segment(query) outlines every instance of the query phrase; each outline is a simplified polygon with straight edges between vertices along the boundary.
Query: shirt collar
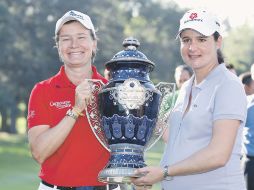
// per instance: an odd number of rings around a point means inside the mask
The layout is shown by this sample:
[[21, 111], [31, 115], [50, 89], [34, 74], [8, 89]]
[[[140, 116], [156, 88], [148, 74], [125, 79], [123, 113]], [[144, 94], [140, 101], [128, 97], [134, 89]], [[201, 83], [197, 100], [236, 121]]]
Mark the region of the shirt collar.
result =
[[[61, 66], [60, 70], [56, 75], [55, 80], [54, 82], [56, 87], [66, 88], [71, 87], [69, 88], [74, 88], [77, 86], [75, 85], [70, 81], [65, 72], [64, 66]], [[98, 75], [96, 67], [92, 65], [92, 79], [94, 79], [98, 77]]]
[[[226, 64], [222, 63], [220, 64], [213, 69], [200, 84], [196, 85], [193, 86], [199, 89], [203, 89], [210, 85], [213, 79], [222, 72], [222, 70], [226, 69], [225, 65]], [[191, 81], [193, 81], [189, 84], [192, 85], [193, 82], [194, 84], [194, 76], [192, 76]]]

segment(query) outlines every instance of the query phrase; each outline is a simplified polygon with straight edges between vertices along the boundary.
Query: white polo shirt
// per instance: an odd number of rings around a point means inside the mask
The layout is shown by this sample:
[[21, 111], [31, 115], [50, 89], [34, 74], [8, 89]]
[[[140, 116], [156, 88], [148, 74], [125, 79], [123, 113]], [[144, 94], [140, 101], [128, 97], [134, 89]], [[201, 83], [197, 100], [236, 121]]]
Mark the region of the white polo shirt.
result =
[[[245, 188], [244, 180], [240, 162], [242, 135], [242, 131], [246, 118], [246, 96], [242, 85], [239, 79], [235, 75], [228, 71], [224, 64], [220, 64], [198, 85], [192, 87], [194, 76], [183, 85], [179, 93], [179, 95], [174, 108], [170, 116], [169, 123], [169, 140], [164, 152], [164, 154], [161, 162], [161, 166], [170, 165], [185, 159], [208, 145], [212, 138], [213, 122], [219, 119], [233, 119], [240, 120], [241, 123], [231, 157], [227, 164], [225, 166], [212, 171], [199, 174], [183, 176], [177, 176], [171, 181], [162, 181], [162, 187], [166, 190], [170, 189], [183, 190], [189, 189], [202, 190], [244, 190]], [[192, 101], [188, 112], [183, 116], [184, 112], [186, 109], [191, 90], [192, 88]]]

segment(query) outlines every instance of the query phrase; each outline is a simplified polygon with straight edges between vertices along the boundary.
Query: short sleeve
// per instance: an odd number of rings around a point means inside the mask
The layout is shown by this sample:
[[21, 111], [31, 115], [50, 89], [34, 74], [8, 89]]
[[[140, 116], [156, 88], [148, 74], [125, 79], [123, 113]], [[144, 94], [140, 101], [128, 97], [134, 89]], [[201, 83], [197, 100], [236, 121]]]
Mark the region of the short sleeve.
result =
[[239, 120], [245, 123], [247, 111], [247, 99], [242, 85], [235, 80], [228, 80], [227, 82], [223, 82], [223, 84], [218, 87], [217, 90], [215, 98], [214, 107], [213, 120], [224, 119], [234, 119]]
[[42, 84], [36, 84], [34, 88], [32, 90], [30, 96], [28, 105], [28, 109], [27, 122], [28, 128], [31, 128], [37, 125], [49, 125], [49, 113], [46, 102], [46, 93], [44, 93], [45, 89], [44, 89]]

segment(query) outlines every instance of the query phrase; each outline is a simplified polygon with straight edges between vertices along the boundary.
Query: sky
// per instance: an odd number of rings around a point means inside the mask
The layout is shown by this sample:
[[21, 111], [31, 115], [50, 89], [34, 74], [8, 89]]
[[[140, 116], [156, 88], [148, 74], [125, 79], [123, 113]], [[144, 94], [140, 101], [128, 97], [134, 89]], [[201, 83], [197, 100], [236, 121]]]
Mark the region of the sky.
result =
[[232, 27], [235, 27], [244, 24], [246, 21], [253, 26], [254, 26], [254, 4], [252, 0], [235, 0], [237, 1], [229, 0], [173, 0], [182, 8], [198, 8], [200, 7], [205, 8], [211, 11], [217, 15], [221, 20], [223, 22], [224, 19], [228, 18], [229, 21]]

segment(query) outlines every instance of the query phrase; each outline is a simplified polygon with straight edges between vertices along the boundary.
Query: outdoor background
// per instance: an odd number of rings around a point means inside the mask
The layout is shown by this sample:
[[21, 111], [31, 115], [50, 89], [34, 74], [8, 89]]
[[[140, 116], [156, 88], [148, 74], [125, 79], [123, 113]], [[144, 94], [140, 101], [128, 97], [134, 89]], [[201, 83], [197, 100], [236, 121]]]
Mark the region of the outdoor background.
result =
[[[156, 64], [156, 68], [150, 75], [151, 79], [155, 84], [159, 81], [174, 82], [174, 70], [177, 65], [183, 64], [179, 52], [179, 42], [175, 38], [178, 28], [180, 18], [185, 11], [183, 7], [170, 0], [0, 0], [0, 7], [0, 185], [0, 190], [35, 190], [39, 182], [37, 175], [39, 168], [38, 164], [31, 158], [27, 142], [26, 131], [26, 124], [27, 104], [30, 92], [36, 82], [43, 80], [55, 74], [62, 64], [59, 60], [53, 38], [56, 20], [67, 11], [72, 9], [87, 13], [91, 18], [98, 31], [98, 52], [94, 63], [102, 74], [103, 73], [104, 63], [108, 61], [118, 52], [122, 50], [122, 42], [126, 37], [133, 36], [139, 40], [141, 44], [139, 49], [152, 61]], [[249, 70], [250, 66], [254, 61], [254, 39], [253, 24], [247, 20], [236, 26], [231, 24], [230, 17], [223, 17], [224, 36], [223, 52], [227, 62], [235, 66], [238, 74]], [[146, 155], [148, 164], [158, 164], [164, 147], [160, 140]], [[242, 18], [242, 14], [235, 12]], [[156, 185], [153, 189], [160, 189]], [[224, 6], [225, 12], [228, 8]]]

